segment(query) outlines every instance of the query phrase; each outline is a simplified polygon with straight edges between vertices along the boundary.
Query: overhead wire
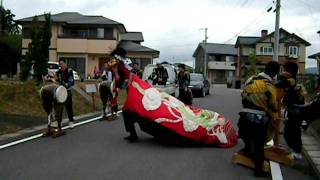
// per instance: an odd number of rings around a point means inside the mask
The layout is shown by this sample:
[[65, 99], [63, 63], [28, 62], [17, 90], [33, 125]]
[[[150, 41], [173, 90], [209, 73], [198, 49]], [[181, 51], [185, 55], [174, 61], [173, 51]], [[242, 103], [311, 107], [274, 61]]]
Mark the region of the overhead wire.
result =
[[[227, 40], [221, 43], [217, 43], [223, 45], [227, 45], [226, 43], [230, 42], [232, 40], [240, 35], [240, 34], [245, 33], [250, 30], [248, 28], [253, 25], [256, 25], [258, 20], [259, 20], [270, 11], [267, 10], [274, 4], [274, 1], [270, 2], [272, 3], [269, 3], [257, 17], [251, 21], [243, 28], [237, 33]], [[186, 44], [174, 45], [174, 47], [178, 47], [195, 46], [195, 44], [193, 43], [190, 43]], [[220, 47], [214, 48], [214, 50], [218, 50], [223, 47], [222, 46]]]

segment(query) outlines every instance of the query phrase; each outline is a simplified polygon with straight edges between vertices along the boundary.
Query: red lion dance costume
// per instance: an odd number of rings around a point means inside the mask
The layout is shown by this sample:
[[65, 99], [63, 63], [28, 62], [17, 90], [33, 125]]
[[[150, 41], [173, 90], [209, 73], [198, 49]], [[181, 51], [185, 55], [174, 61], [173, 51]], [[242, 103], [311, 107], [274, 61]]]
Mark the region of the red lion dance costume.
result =
[[130, 72], [129, 68], [121, 57], [116, 55], [109, 63], [109, 66], [115, 77], [116, 84], [120, 87], [121, 83], [126, 79], [128, 79], [127, 97], [123, 109], [123, 115], [125, 123], [131, 121], [131, 123], [137, 122], [140, 126], [141, 130], [158, 138], [167, 142], [195, 144], [202, 145], [211, 145], [219, 147], [233, 147], [237, 142], [237, 134], [230, 121], [220, 114], [212, 111], [196, 108], [191, 106], [187, 106], [177, 99], [176, 98], [158, 90], [148, 83], [142, 80], [136, 75]]

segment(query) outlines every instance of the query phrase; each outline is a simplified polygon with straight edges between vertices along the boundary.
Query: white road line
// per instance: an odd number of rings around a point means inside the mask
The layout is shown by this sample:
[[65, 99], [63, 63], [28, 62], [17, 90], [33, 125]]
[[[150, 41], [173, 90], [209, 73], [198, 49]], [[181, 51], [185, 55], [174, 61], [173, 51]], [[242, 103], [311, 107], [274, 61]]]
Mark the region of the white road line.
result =
[[[272, 161], [270, 161], [270, 165], [272, 180], [283, 180], [283, 179], [280, 166], [279, 163]], [[272, 140], [268, 142], [267, 145], [274, 145], [274, 144], [273, 140]]]
[[[8, 143], [0, 146], [0, 150], [3, 149], [19, 144], [35, 139], [40, 138], [38, 137], [42, 137], [42, 133], [41, 133], [39, 134], [38, 134], [22, 139]], [[98, 117], [90, 119], [77, 123], [74, 124], [74, 127], [89, 123], [97, 120], [101, 118], [101, 116]], [[68, 126], [66, 126], [62, 128], [63, 130], [71, 128]], [[107, 116], [107, 117], [111, 116], [110, 112]], [[123, 111], [121, 110], [119, 111], [117, 112], [120, 113]]]
[[[272, 178], [274, 180], [283, 180], [283, 179], [279, 163], [271, 161], [270, 162], [270, 166]], [[0, 146], [0, 150], [3, 149], [25, 142], [42, 137], [42, 133], [35, 135], [22, 139], [5, 144]], [[100, 116], [95, 118], [94, 118], [77, 123], [74, 124], [75, 127], [78, 126], [92, 122], [97, 120], [101, 118]], [[270, 145], [273, 145], [273, 140], [271, 140], [271, 141], [266, 144]], [[67, 129], [71, 128], [68, 126], [66, 126], [61, 129]], [[123, 111], [121, 110], [117, 112], [120, 113]], [[111, 115], [112, 114], [108, 114], [107, 117]]]
[[283, 180], [283, 179], [280, 166], [279, 163], [272, 161], [270, 161], [270, 166], [271, 170], [272, 180]]

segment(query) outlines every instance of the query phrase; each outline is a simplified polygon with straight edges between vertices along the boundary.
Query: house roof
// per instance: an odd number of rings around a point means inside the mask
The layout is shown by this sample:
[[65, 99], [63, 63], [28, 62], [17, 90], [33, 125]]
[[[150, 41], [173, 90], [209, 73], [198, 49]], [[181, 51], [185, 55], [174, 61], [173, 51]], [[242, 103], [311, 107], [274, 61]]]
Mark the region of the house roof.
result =
[[238, 36], [235, 46], [236, 47], [237, 47], [241, 44], [242, 45], [253, 45], [257, 43], [260, 39], [260, 37], [256, 37], [244, 36]]
[[[279, 33], [283, 33], [287, 35], [282, 38], [278, 40], [280, 41], [278, 42], [281, 42], [289, 38], [290, 37], [294, 37], [299, 40], [299, 41], [307, 46], [310, 46], [311, 44], [299, 36], [294, 33], [289, 33], [289, 32], [282, 28], [280, 28], [279, 31]], [[274, 36], [274, 32], [273, 32], [269, 34], [263, 38], [259, 38], [261, 39], [258, 41], [263, 40], [271, 36], [271, 37]]]
[[[64, 12], [60, 13], [51, 15], [52, 21], [56, 23], [63, 23], [75, 25], [85, 24], [86, 25], [115, 25], [120, 26], [126, 33], [126, 30], [123, 24], [107, 18], [102, 16], [91, 16], [83, 15], [77, 12]], [[34, 16], [30, 17], [17, 20], [16, 22], [20, 24], [30, 23], [32, 20]], [[39, 21], [45, 21], [44, 15], [39, 15], [38, 18]]]
[[[238, 36], [235, 46], [238, 47], [240, 46], [238, 45], [254, 45], [259, 42], [263, 41], [264, 39], [269, 38], [273, 36], [274, 36], [274, 32], [273, 32], [263, 37], [258, 37], [242, 36]], [[279, 42], [283, 42], [285, 40], [290, 37], [294, 37], [299, 40], [299, 41], [307, 46], [310, 46], [311, 44], [297, 35], [293, 33], [290, 33], [282, 28], [280, 28], [279, 31], [279, 33], [283, 33], [287, 35], [280, 39], [279, 38]]]
[[121, 38], [120, 39], [124, 41], [137, 41], [142, 42], [144, 41], [142, 32], [129, 32], [121, 34]]
[[320, 52], [316, 53], [312, 55], [308, 56], [308, 58], [315, 59], [320, 58]]
[[130, 41], [120, 41], [119, 45], [117, 46], [122, 48], [129, 52], [142, 52], [153, 53], [155, 57], [158, 57], [160, 52], [157, 50], [152, 49], [148, 47], [144, 46], [141, 45]]
[[200, 43], [193, 54], [193, 57], [196, 57], [197, 54], [201, 47], [202, 48], [203, 48], [207, 54], [216, 54], [233, 55], [237, 55], [237, 50], [234, 45], [230, 44], [226, 44], [210, 43], [206, 43], [205, 45], [202, 43]]

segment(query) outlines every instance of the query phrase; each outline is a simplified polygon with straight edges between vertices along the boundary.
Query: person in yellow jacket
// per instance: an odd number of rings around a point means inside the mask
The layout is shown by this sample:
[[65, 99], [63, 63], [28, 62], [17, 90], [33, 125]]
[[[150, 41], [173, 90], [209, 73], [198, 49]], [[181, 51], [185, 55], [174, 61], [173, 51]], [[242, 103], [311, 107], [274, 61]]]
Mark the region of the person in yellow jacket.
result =
[[267, 133], [267, 129], [271, 119], [274, 113], [278, 111], [276, 96], [276, 89], [273, 82], [273, 78], [279, 73], [280, 66], [277, 62], [271, 61], [266, 66], [264, 72], [258, 74], [248, 79], [243, 90], [242, 95], [242, 102], [243, 108], [239, 114], [240, 116], [238, 124], [239, 130], [239, 136], [243, 141], [245, 145], [242, 151], [245, 155], [253, 159], [255, 165], [254, 172], [255, 177], [264, 177], [270, 175], [263, 171], [264, 153], [264, 147], [266, 139]]

